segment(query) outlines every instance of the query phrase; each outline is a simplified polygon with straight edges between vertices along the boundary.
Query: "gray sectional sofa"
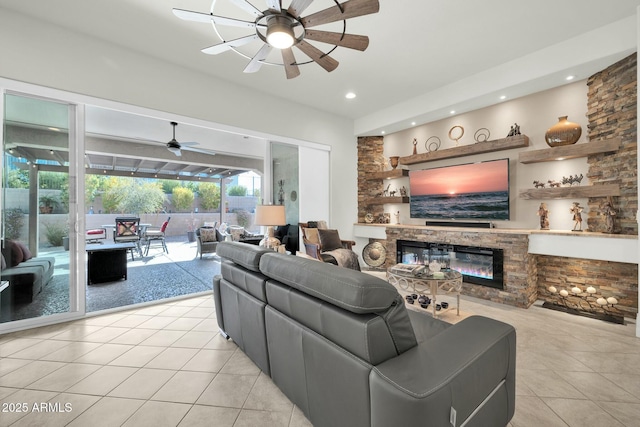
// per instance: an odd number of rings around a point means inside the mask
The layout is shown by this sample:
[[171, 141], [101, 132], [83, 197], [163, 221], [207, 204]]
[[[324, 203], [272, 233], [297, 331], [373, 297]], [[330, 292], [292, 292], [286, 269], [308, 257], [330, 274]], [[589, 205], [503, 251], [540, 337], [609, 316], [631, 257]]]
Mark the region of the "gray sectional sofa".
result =
[[214, 278], [214, 293], [217, 321], [222, 332], [229, 337], [267, 374], [289, 399], [298, 406], [315, 426], [506, 426], [513, 416], [515, 408], [515, 391], [516, 335], [513, 326], [481, 316], [472, 316], [452, 326], [420, 312], [405, 309], [404, 301], [393, 286], [383, 280], [367, 274], [299, 257], [279, 254], [251, 245], [233, 242], [219, 242], [217, 252], [222, 259], [221, 275]]

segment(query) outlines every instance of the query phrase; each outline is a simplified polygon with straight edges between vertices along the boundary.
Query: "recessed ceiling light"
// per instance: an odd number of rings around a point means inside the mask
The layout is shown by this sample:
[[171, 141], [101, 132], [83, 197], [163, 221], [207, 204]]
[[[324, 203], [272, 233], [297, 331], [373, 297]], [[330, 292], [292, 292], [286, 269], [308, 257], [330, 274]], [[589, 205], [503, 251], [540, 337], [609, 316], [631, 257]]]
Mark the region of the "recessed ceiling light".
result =
[[352, 99], [356, 98], [356, 94], [352, 92], [348, 92], [345, 96], [346, 99]]
[[451, 110], [450, 113], [450, 114], [454, 114], [457, 112], [455, 110]]
[[386, 133], [383, 129], [383, 131], [381, 131], [381, 134], [385, 134]]
[[570, 75], [566, 77], [566, 80], [569, 81], [573, 80], [575, 77], [574, 75]]
[[502, 95], [501, 97], [500, 95], [500, 100], [502, 100], [506, 99], [506, 95]]
[[417, 125], [416, 124], [415, 120], [414, 122], [411, 122], [412, 127], [413, 126]]

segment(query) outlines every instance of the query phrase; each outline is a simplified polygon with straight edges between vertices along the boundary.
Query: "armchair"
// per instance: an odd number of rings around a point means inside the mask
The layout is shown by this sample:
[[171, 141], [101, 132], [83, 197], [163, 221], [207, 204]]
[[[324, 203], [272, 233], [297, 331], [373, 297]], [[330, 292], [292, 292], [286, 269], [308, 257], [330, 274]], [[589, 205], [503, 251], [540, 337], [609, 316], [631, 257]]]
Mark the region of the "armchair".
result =
[[360, 271], [358, 256], [351, 248], [356, 244], [351, 240], [344, 240], [340, 239], [338, 231], [331, 229], [327, 229], [324, 222], [299, 223], [303, 236], [303, 243], [305, 247], [305, 251], [307, 255], [318, 260], [354, 270]]
[[196, 229], [197, 249], [196, 256], [200, 255], [200, 259], [202, 259], [202, 255], [206, 253], [215, 253], [217, 249], [217, 245], [219, 240], [222, 236], [216, 227], [204, 226]]
[[[142, 252], [140, 244], [140, 238], [139, 229], [140, 217], [118, 217], [114, 219], [116, 223], [114, 235], [114, 243], [134, 243], [140, 256], [142, 256]], [[131, 254], [133, 261], [133, 248]]]

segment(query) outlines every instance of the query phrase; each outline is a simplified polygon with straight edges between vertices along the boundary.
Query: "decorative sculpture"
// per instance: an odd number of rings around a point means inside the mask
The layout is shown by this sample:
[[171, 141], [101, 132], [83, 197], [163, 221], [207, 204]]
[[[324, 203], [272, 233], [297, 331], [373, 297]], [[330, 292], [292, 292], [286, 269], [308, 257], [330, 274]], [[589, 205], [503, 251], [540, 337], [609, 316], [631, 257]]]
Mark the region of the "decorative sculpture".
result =
[[417, 147], [418, 141], [415, 137], [413, 140], [413, 155], [416, 155], [417, 153]]
[[514, 123], [513, 127], [512, 125], [507, 136], [508, 137], [510, 137], [514, 136], [521, 135], [520, 128], [520, 126], [516, 123]]
[[553, 187], [559, 188], [561, 185], [561, 183], [556, 181], [550, 180], [548, 180], [548, 181], [550, 188], [555, 188]]
[[613, 234], [615, 227], [614, 218], [617, 214], [616, 210], [614, 209], [613, 204], [612, 198], [610, 195], [605, 202], [601, 203], [599, 207], [601, 215], [605, 216], [605, 222], [604, 233]]
[[545, 188], [545, 183], [540, 181], [534, 180], [533, 183], [535, 188]]
[[399, 190], [402, 197], [406, 197], [408, 192], [407, 193], [407, 188], [404, 186], [399, 189], [401, 190]]
[[543, 230], [549, 230], [549, 211], [547, 208], [546, 203], [541, 203], [538, 210], [537, 215], [539, 216], [540, 224], [540, 229]]
[[573, 202], [573, 206], [570, 208], [570, 212], [573, 214], [574, 226], [572, 231], [577, 231], [581, 232], [582, 230], [582, 217], [581, 213], [583, 212], [584, 208], [580, 206], [579, 202]]
[[396, 224], [400, 224], [400, 211], [398, 211], [394, 214], [396, 218]]

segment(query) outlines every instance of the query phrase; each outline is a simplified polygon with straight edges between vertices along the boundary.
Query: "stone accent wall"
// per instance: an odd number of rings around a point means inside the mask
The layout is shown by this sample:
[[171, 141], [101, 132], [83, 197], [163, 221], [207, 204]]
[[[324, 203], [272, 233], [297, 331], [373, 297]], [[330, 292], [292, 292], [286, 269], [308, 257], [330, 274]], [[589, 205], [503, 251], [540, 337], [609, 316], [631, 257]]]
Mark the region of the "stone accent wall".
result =
[[505, 285], [503, 290], [467, 283], [463, 284], [463, 294], [523, 308], [528, 308], [536, 301], [538, 292], [536, 280], [537, 274], [535, 256], [528, 254], [528, 234], [505, 231], [494, 229], [480, 232], [446, 228], [438, 229], [419, 227], [388, 226], [386, 230], [387, 234], [386, 248], [387, 252], [387, 260], [385, 266], [388, 268], [396, 263], [396, 254], [397, 240], [405, 240], [434, 243], [445, 243], [490, 248], [503, 249], [504, 261], [504, 279]]
[[384, 138], [381, 136], [371, 136], [367, 137], [358, 137], [358, 222], [362, 223], [366, 222], [364, 218], [367, 213], [372, 213], [376, 219], [385, 211], [383, 205], [376, 205], [368, 206], [363, 203], [366, 198], [370, 198], [383, 191], [383, 180], [367, 180], [367, 174], [383, 170], [383, 148]]
[[632, 318], [636, 317], [638, 310], [638, 266], [634, 264], [546, 256], [538, 255], [538, 297], [548, 302], [556, 303], [562, 298], [557, 294], [553, 294], [548, 291], [548, 286], [555, 286], [558, 290], [565, 289], [570, 292], [571, 288], [575, 286], [580, 287], [584, 292], [589, 285], [595, 287], [600, 295], [606, 298], [613, 296], [620, 302], [614, 309], [604, 310], [598, 307], [594, 312], [610, 314]]
[[[617, 228], [621, 234], [638, 234], [638, 225], [635, 217], [638, 207], [637, 186], [637, 58], [635, 53], [589, 78], [587, 82], [588, 88], [588, 136], [590, 141], [620, 137], [622, 145], [618, 152], [588, 156], [588, 178], [593, 185], [609, 183], [619, 183], [622, 196], [614, 198], [614, 205], [617, 210]], [[603, 198], [590, 198], [587, 222], [590, 230], [602, 231], [604, 221], [598, 214]]]

